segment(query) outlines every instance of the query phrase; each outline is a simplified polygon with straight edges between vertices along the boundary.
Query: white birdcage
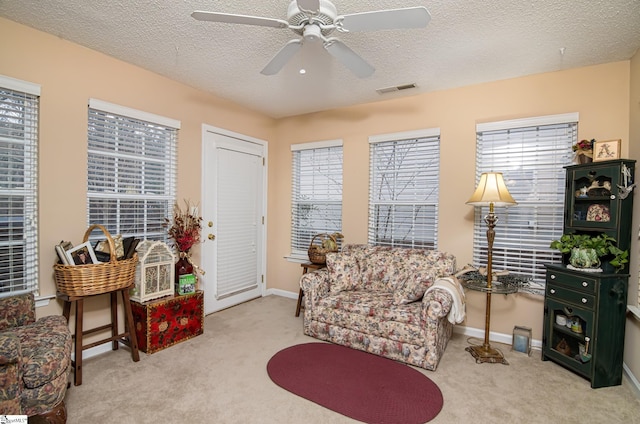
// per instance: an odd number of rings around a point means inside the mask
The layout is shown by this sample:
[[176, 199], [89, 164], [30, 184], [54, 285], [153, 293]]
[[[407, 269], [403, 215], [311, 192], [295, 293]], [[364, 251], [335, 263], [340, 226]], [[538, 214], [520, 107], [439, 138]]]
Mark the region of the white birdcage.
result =
[[160, 241], [144, 240], [138, 245], [137, 250], [139, 261], [136, 272], [135, 286], [131, 289], [130, 294], [131, 299], [142, 303], [147, 301], [153, 299], [174, 294], [175, 259], [173, 253], [166, 243]]

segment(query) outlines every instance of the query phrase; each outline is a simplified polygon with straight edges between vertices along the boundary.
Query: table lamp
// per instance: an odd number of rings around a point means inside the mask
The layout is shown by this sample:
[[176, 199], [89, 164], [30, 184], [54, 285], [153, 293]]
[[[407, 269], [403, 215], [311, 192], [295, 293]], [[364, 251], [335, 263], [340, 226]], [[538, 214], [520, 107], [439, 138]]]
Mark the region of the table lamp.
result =
[[489, 342], [490, 322], [491, 295], [493, 290], [492, 282], [493, 278], [492, 273], [492, 252], [495, 235], [495, 227], [498, 219], [494, 212], [494, 206], [504, 206], [516, 204], [508, 190], [503, 178], [502, 173], [494, 172], [488, 172], [481, 175], [477, 188], [471, 197], [466, 203], [475, 206], [489, 206], [489, 213], [483, 218], [488, 226], [486, 234], [488, 243], [486, 272], [487, 280], [486, 293], [485, 331], [484, 342], [482, 345], [470, 346], [466, 350], [470, 352], [477, 362], [506, 363], [501, 352], [491, 347]]

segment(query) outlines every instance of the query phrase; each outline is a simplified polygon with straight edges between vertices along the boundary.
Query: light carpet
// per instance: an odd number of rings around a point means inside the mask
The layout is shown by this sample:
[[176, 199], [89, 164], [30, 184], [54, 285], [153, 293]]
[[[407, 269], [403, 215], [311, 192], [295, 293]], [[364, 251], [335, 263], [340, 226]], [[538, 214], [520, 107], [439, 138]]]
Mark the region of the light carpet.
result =
[[[156, 424], [172, 422], [189, 423], [358, 423], [353, 420], [288, 392], [273, 384], [266, 372], [266, 364], [275, 353], [292, 345], [317, 341], [302, 333], [302, 316], [294, 317], [296, 301], [278, 296], [268, 296], [207, 316], [205, 320], [204, 334], [151, 355], [141, 354], [141, 361], [134, 363], [128, 350], [124, 348], [87, 359], [83, 363], [83, 385], [71, 387], [67, 392], [68, 424], [107, 423]], [[482, 421], [500, 423], [615, 423], [640, 424], [640, 399], [625, 377], [621, 386], [597, 389], [591, 389], [588, 381], [552, 362], [540, 360], [540, 352], [535, 350], [532, 356], [510, 350], [510, 346], [491, 343], [503, 351], [510, 365], [494, 364], [477, 364], [465, 349], [468, 344], [467, 336], [454, 334], [435, 373], [418, 369], [438, 385], [446, 401], [440, 413], [430, 423], [438, 424], [465, 423]]]

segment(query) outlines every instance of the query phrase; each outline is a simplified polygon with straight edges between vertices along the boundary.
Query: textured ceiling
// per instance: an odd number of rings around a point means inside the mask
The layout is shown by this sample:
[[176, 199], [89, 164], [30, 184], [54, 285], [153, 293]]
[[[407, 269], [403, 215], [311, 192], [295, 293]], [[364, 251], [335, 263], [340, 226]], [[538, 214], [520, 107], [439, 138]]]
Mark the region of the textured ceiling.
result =
[[[376, 68], [374, 76], [359, 80], [318, 45], [308, 44], [275, 76], [263, 76], [260, 71], [286, 42], [296, 36], [291, 30], [196, 21], [189, 15], [195, 10], [201, 10], [286, 19], [288, 0], [261, 0], [250, 2], [231, 0], [37, 0], [0, 0], [0, 16], [52, 34], [238, 103], [276, 118], [520, 76], [630, 59], [640, 46], [640, 0], [634, 0], [431, 0], [333, 0], [339, 15], [393, 8], [425, 6], [433, 17], [426, 28], [340, 34], [339, 38]], [[418, 88], [381, 95], [375, 89], [416, 82]], [[296, 71], [303, 66], [309, 71], [302, 76]]]

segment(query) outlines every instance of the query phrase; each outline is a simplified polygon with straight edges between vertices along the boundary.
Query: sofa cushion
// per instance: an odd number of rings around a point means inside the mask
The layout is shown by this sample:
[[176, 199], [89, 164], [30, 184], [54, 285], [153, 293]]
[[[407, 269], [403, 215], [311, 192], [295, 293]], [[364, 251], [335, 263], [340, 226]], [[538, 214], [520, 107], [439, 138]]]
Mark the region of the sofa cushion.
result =
[[389, 293], [374, 292], [367, 290], [344, 291], [336, 295], [331, 295], [321, 300], [316, 309], [318, 321], [350, 329], [362, 333], [386, 338], [394, 341], [419, 345], [424, 338], [420, 321], [420, 315], [421, 307], [419, 303], [415, 303], [408, 305], [395, 305], [393, 301], [393, 295]]
[[65, 318], [61, 316], [48, 316], [39, 319], [36, 323], [21, 327], [15, 329], [21, 341], [22, 357], [22, 374], [25, 387], [32, 389], [50, 382], [66, 372], [71, 363], [71, 336]]
[[357, 259], [349, 250], [339, 253], [328, 253], [326, 256], [326, 264], [328, 272], [330, 284], [330, 293], [335, 294], [343, 291], [356, 290], [362, 288], [364, 282], [360, 277], [360, 267]]
[[339, 310], [372, 318], [379, 321], [383, 320], [396, 322], [409, 323], [414, 323], [419, 320], [421, 306], [417, 303], [414, 305], [396, 305], [393, 300], [393, 294], [389, 293], [374, 292], [367, 290], [356, 290], [352, 291], [346, 291], [333, 295], [328, 296], [320, 300], [318, 306], [322, 308]]

